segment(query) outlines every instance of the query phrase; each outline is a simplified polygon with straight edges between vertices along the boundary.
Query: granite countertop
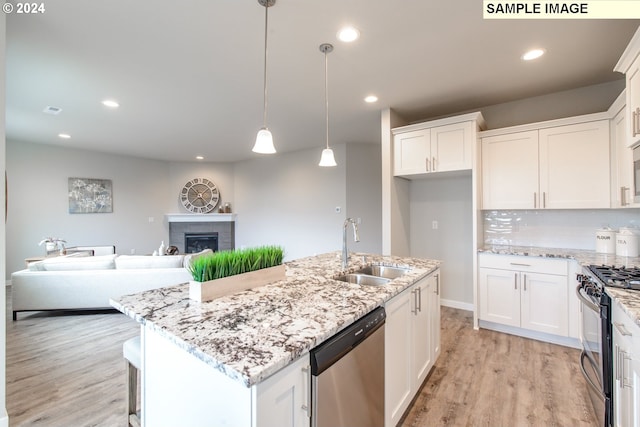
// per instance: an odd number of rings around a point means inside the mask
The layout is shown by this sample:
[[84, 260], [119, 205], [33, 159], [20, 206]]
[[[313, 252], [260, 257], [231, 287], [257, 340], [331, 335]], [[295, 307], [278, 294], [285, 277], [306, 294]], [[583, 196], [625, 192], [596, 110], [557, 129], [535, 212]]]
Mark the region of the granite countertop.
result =
[[174, 342], [179, 347], [248, 387], [265, 379], [322, 342], [438, 268], [441, 261], [351, 253], [350, 272], [369, 264], [412, 267], [408, 273], [384, 286], [361, 286], [331, 279], [342, 273], [340, 251], [286, 262], [286, 280], [220, 298], [206, 303], [199, 303], [189, 299], [188, 284], [162, 288], [111, 300], [112, 306], [130, 317]]
[[[536, 256], [550, 258], [562, 258], [576, 260], [584, 267], [591, 265], [609, 265], [631, 267], [640, 267], [640, 257], [625, 257], [608, 254], [598, 253], [594, 251], [577, 249], [551, 248], [497, 245], [489, 245], [477, 250], [480, 252], [507, 255]], [[610, 287], [605, 287], [606, 291], [611, 297], [614, 303], [620, 306], [639, 327], [640, 325], [640, 291], [636, 291]]]

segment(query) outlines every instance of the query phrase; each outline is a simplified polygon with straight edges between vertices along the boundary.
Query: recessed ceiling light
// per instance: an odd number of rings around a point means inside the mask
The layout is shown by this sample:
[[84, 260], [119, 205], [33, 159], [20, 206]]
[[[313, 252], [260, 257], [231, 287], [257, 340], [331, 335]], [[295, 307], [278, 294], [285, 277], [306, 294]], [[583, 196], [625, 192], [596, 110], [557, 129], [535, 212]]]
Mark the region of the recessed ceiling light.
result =
[[108, 107], [111, 108], [117, 108], [119, 107], [119, 103], [117, 101], [106, 99], [108, 100], [103, 100], [102, 103], [103, 105]]
[[359, 31], [355, 28], [350, 26], [346, 26], [338, 31], [337, 36], [340, 41], [347, 42], [352, 42], [358, 39], [360, 35]]
[[198, 160], [202, 160], [205, 158], [202, 156], [196, 156], [196, 159]]
[[528, 61], [536, 59], [544, 55], [545, 51], [544, 49], [532, 49], [523, 54], [521, 58], [526, 61]]
[[59, 135], [58, 133], [58, 137], [62, 139], [69, 139], [72, 137], [68, 134], [64, 133], [60, 133]]
[[374, 95], [370, 95], [364, 98], [365, 102], [370, 103], [374, 103], [378, 101], [378, 97]]

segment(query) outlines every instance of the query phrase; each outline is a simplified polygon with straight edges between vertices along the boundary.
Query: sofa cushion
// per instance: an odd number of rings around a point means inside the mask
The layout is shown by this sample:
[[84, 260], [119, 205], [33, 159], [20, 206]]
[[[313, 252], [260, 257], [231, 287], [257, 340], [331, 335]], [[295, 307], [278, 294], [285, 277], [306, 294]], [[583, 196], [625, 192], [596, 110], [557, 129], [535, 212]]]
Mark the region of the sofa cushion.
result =
[[185, 268], [189, 269], [191, 262], [195, 259], [204, 255], [213, 253], [214, 252], [210, 249], [205, 249], [201, 252], [185, 254], [184, 259], [184, 268]]
[[144, 256], [146, 255], [120, 255], [115, 260], [115, 269], [141, 269], [164, 268], [178, 268], [183, 267], [183, 263], [184, 255]]
[[104, 255], [102, 256], [65, 256], [50, 258], [40, 261], [42, 264], [41, 266], [44, 271], [59, 271], [82, 270], [99, 270], [114, 269], [115, 265], [114, 261], [117, 255]]

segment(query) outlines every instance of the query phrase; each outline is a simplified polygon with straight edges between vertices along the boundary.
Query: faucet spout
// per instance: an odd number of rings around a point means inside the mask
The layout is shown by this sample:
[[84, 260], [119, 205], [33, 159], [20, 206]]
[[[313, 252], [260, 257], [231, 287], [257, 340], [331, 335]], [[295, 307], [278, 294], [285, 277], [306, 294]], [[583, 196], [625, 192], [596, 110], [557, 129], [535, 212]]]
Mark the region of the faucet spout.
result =
[[342, 269], [346, 270], [348, 266], [348, 258], [349, 258], [348, 254], [347, 243], [347, 229], [349, 224], [352, 224], [353, 230], [353, 234], [354, 242], [360, 242], [357, 223], [353, 218], [348, 218], [344, 220], [343, 229], [343, 237], [342, 260]]

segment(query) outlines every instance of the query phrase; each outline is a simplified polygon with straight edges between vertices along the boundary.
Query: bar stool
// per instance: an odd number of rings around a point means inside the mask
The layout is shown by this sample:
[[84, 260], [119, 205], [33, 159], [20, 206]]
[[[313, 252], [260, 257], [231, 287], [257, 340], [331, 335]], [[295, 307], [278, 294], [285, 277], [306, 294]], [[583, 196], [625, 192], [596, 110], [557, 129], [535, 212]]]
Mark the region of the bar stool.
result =
[[126, 341], [123, 345], [123, 354], [126, 365], [126, 373], [128, 385], [127, 393], [128, 401], [127, 405], [128, 417], [128, 427], [140, 427], [140, 418], [137, 412], [138, 386], [138, 372], [141, 366], [141, 351], [140, 336], [137, 336]]

